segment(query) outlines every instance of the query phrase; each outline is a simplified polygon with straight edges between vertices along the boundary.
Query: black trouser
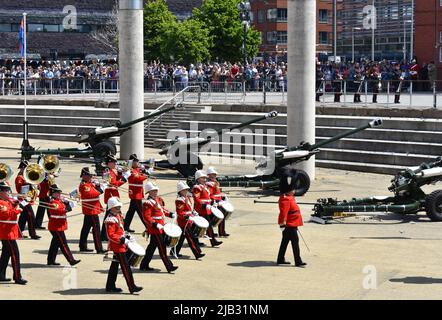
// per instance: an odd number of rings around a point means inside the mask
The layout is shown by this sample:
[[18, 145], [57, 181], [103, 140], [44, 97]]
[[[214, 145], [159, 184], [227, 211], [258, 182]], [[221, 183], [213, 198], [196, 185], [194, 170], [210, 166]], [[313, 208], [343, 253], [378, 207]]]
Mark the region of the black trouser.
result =
[[23, 233], [27, 222], [28, 226], [28, 231], [31, 238], [35, 238], [36, 236], [35, 223], [35, 215], [32, 207], [29, 203], [26, 207], [22, 207], [23, 211], [20, 215], [18, 223], [20, 229]]
[[192, 252], [196, 258], [198, 258], [202, 252], [198, 243], [198, 239], [190, 232], [189, 228], [185, 228], [183, 234], [182, 234], [178, 243], [174, 250], [177, 255], [178, 255], [183, 245], [184, 241], [184, 239], [186, 239]]
[[87, 240], [89, 233], [92, 227], [95, 248], [97, 252], [102, 252], [103, 250], [101, 241], [100, 236], [100, 223], [98, 215], [84, 215], [84, 219], [83, 226], [81, 230], [81, 232], [79, 244], [80, 250], [84, 250], [87, 249]]
[[141, 221], [143, 221], [142, 210], [142, 200], [132, 200], [131, 199], [129, 208], [124, 219], [124, 230], [127, 231], [129, 230], [131, 222], [132, 222], [134, 215], [136, 211], [139, 217], [140, 217]]
[[296, 227], [286, 227], [282, 233], [282, 239], [278, 255], [278, 262], [282, 262], [285, 261], [285, 255], [289, 242], [291, 242], [294, 256], [295, 260], [295, 264], [299, 264], [303, 262], [300, 256], [299, 240], [298, 233], [298, 228]]
[[51, 231], [52, 236], [53, 236], [48, 253], [47, 261], [50, 265], [50, 263], [55, 263], [58, 252], [58, 249], [61, 249], [61, 251], [69, 263], [72, 264], [75, 260], [72, 254], [68, 245], [64, 231]]
[[101, 237], [100, 235], [101, 241], [108, 241], [107, 233], [105, 224], [105, 220], [106, 220], [110, 213], [110, 212], [111, 211], [107, 210], [104, 217], [101, 229]]
[[150, 236], [150, 242], [146, 250], [145, 256], [141, 262], [140, 269], [146, 269], [149, 265], [155, 251], [157, 247], [159, 252], [159, 253], [162, 260], [167, 270], [167, 271], [171, 271], [173, 267], [173, 264], [167, 255], [166, 246], [164, 240], [164, 235], [152, 234]]
[[[36, 213], [35, 224], [36, 228], [41, 228], [43, 223], [44, 217], [46, 211], [49, 218], [49, 214], [47, 208], [40, 206], [39, 206]], [[50, 201], [50, 198], [48, 197], [44, 198], [42, 198], [38, 201], [46, 203], [47, 205]]]
[[372, 101], [373, 103], [377, 103], [377, 98], [379, 91], [378, 84], [374, 83], [373, 84], [373, 96]]
[[106, 289], [116, 289], [116, 281], [118, 273], [118, 267], [120, 266], [130, 292], [133, 292], [135, 285], [133, 276], [131, 268], [129, 265], [126, 253], [114, 253], [113, 259], [116, 260], [111, 263], [111, 265], [109, 269], [107, 281], [106, 285]]
[[0, 259], [0, 278], [6, 278], [6, 271], [10, 258], [13, 270], [13, 278], [15, 281], [21, 279], [20, 260], [20, 256], [18, 246], [16, 240], [2, 240], [2, 253]]
[[225, 219], [223, 219], [219, 225], [218, 228], [218, 232], [219, 236], [224, 236], [226, 235], [225, 226]]
[[212, 246], [215, 246], [217, 241], [215, 237], [215, 233], [214, 233], [212, 224], [209, 222], [210, 223], [208, 228], [207, 231], [207, 235], [209, 236], [210, 240]]

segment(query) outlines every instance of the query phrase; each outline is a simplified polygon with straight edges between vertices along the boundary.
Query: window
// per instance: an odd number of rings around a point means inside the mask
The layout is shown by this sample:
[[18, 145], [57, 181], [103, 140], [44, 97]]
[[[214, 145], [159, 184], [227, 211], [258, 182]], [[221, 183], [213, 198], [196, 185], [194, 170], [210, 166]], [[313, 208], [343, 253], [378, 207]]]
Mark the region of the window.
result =
[[273, 31], [269, 32], [267, 32], [267, 43], [270, 44], [275, 44], [277, 41], [277, 33]]
[[0, 32], [11, 32], [11, 24], [0, 24]]
[[59, 25], [57, 25], [53, 24], [55, 25], [46, 24], [48, 25], [44, 25], [44, 31], [47, 32], [59, 32]]
[[287, 22], [288, 18], [287, 11], [287, 9], [276, 9], [278, 10], [277, 13], [277, 21], [280, 22]]
[[255, 22], [254, 21], [254, 12], [250, 11], [252, 12], [249, 12], [249, 18], [251, 23]]
[[[440, 32], [440, 35], [439, 42], [442, 43], [442, 32]], [[441, 0], [441, 1], [442, 1], [442, 0]]]
[[287, 31], [278, 31], [277, 34], [277, 44], [287, 44], [288, 37], [287, 36]]
[[275, 22], [277, 20], [278, 10], [276, 9], [268, 9], [267, 12], [267, 20], [270, 22]]
[[328, 10], [324, 9], [320, 9], [319, 12], [319, 22], [322, 23], [328, 23]]
[[264, 23], [265, 21], [265, 11], [261, 10], [259, 10], [258, 13], [258, 23]]
[[31, 32], [42, 32], [44, 28], [43, 25], [44, 24], [29, 24], [28, 27], [28, 31]]
[[442, 47], [440, 47], [440, 54], [439, 61], [442, 62]]
[[326, 32], [319, 32], [319, 44], [328, 44], [328, 33]]

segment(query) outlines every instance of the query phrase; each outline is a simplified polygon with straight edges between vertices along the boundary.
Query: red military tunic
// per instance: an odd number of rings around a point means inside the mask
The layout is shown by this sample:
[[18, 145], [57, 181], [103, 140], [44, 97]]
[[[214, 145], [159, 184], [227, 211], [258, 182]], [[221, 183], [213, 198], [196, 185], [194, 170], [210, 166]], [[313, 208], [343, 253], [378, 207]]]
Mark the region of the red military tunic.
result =
[[67, 209], [65, 204], [62, 200], [52, 199], [49, 206], [52, 209], [48, 209], [49, 215], [48, 231], [64, 231], [68, 229], [67, 218]]
[[115, 253], [126, 253], [127, 249], [126, 245], [120, 241], [124, 234], [124, 222], [123, 215], [119, 214], [115, 216], [111, 214], [105, 220], [106, 230], [108, 238], [108, 248]]
[[46, 179], [40, 183], [39, 186], [39, 199], [44, 199], [49, 197], [50, 184], [48, 180]]
[[98, 215], [103, 212], [103, 208], [100, 202], [100, 198], [101, 192], [97, 190], [94, 184], [90, 182], [86, 182], [82, 181], [79, 187], [79, 192], [82, 204], [82, 210], [83, 214], [88, 215]]
[[159, 197], [155, 198], [149, 197], [143, 204], [143, 218], [147, 226], [147, 230], [149, 234], [162, 234], [164, 230], [159, 230], [156, 228], [156, 224], [160, 224], [164, 226], [165, 224], [164, 216], [170, 216], [170, 212], [164, 207], [164, 203], [163, 199]]
[[104, 195], [104, 200], [106, 205], [111, 197], [115, 197], [120, 198], [120, 193], [119, 195], [118, 187], [122, 186], [122, 185], [126, 182], [122, 181], [123, 175], [116, 170], [109, 170], [108, 172], [110, 176], [110, 184], [106, 189]]
[[[23, 175], [18, 175], [15, 180], [15, 185], [17, 193], [21, 194], [22, 192], [22, 187], [26, 186], [30, 186], [30, 188], [29, 190], [31, 191], [33, 186], [30, 184], [26, 182]], [[32, 205], [34, 204], [34, 201], [32, 201], [28, 203]], [[24, 200], [24, 198], [20, 197], [19, 199], [20, 201]]]
[[191, 199], [189, 196], [179, 196], [176, 200], [175, 202], [176, 206], [176, 212], [178, 216], [177, 219], [178, 225], [184, 230], [185, 227], [188, 221], [187, 218], [191, 216], [192, 216], [193, 211]]
[[217, 180], [213, 181], [210, 181], [206, 182], [206, 185], [209, 190], [211, 200], [214, 201], [218, 202], [222, 201], [222, 196], [223, 198], [221, 191], [220, 186]]
[[144, 187], [143, 182], [148, 179], [148, 176], [144, 175], [139, 168], [132, 168], [131, 170], [131, 174], [128, 179], [129, 187], [129, 198], [132, 200], [142, 200], [144, 197]]
[[210, 191], [205, 185], [197, 184], [193, 187], [192, 191], [194, 202], [194, 207], [195, 211], [197, 211], [199, 215], [204, 216], [206, 216], [210, 215], [210, 211], [206, 209], [206, 205], [211, 205]]
[[0, 200], [0, 240], [16, 240], [20, 238], [21, 234], [19, 230], [17, 219], [18, 215], [21, 213], [21, 209], [17, 208], [16, 202], [12, 200]]
[[303, 222], [299, 206], [296, 202], [294, 196], [281, 195], [279, 199], [279, 206], [280, 212], [278, 220], [278, 225], [284, 225], [288, 227], [296, 227], [303, 226]]

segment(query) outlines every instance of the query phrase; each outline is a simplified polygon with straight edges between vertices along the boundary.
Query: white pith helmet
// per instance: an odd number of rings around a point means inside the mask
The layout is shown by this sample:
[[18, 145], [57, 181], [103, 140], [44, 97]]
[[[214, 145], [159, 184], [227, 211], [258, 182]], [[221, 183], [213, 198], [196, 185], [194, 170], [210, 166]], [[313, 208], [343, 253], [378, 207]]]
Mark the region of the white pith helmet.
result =
[[209, 167], [207, 171], [208, 176], [210, 174], [215, 174], [217, 175], [218, 173], [215, 169], [214, 167]]
[[158, 192], [159, 188], [158, 186], [153, 184], [152, 182], [148, 182], [145, 187], [145, 192], [148, 193], [151, 191], [157, 190]]
[[116, 197], [111, 197], [108, 201], [107, 207], [108, 205], [108, 210], [112, 209], [116, 207], [122, 207], [123, 205], [120, 201], [120, 199]]
[[184, 190], [190, 190], [190, 188], [186, 182], [182, 181], [177, 184], [177, 193], [178, 193]]
[[195, 180], [197, 180], [203, 177], [207, 178], [207, 176], [205, 172], [201, 170], [198, 170], [195, 174]]

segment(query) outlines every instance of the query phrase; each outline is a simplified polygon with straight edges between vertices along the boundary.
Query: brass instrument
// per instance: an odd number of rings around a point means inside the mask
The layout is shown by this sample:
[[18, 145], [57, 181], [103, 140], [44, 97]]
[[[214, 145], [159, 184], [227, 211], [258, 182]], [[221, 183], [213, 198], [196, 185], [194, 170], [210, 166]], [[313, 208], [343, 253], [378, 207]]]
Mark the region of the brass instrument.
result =
[[32, 185], [38, 185], [44, 180], [46, 175], [45, 172], [44, 168], [39, 164], [30, 164], [25, 168], [24, 173], [24, 178], [26, 182]]
[[11, 178], [13, 174], [13, 169], [12, 171], [11, 167], [6, 164], [2, 163], [0, 163], [0, 183], [6, 182], [7, 181]]
[[51, 155], [44, 155], [46, 156], [42, 157], [38, 163], [44, 170], [46, 174], [47, 179], [50, 185], [51, 185], [55, 184], [54, 175], [58, 172], [60, 171], [60, 162], [57, 156]]

